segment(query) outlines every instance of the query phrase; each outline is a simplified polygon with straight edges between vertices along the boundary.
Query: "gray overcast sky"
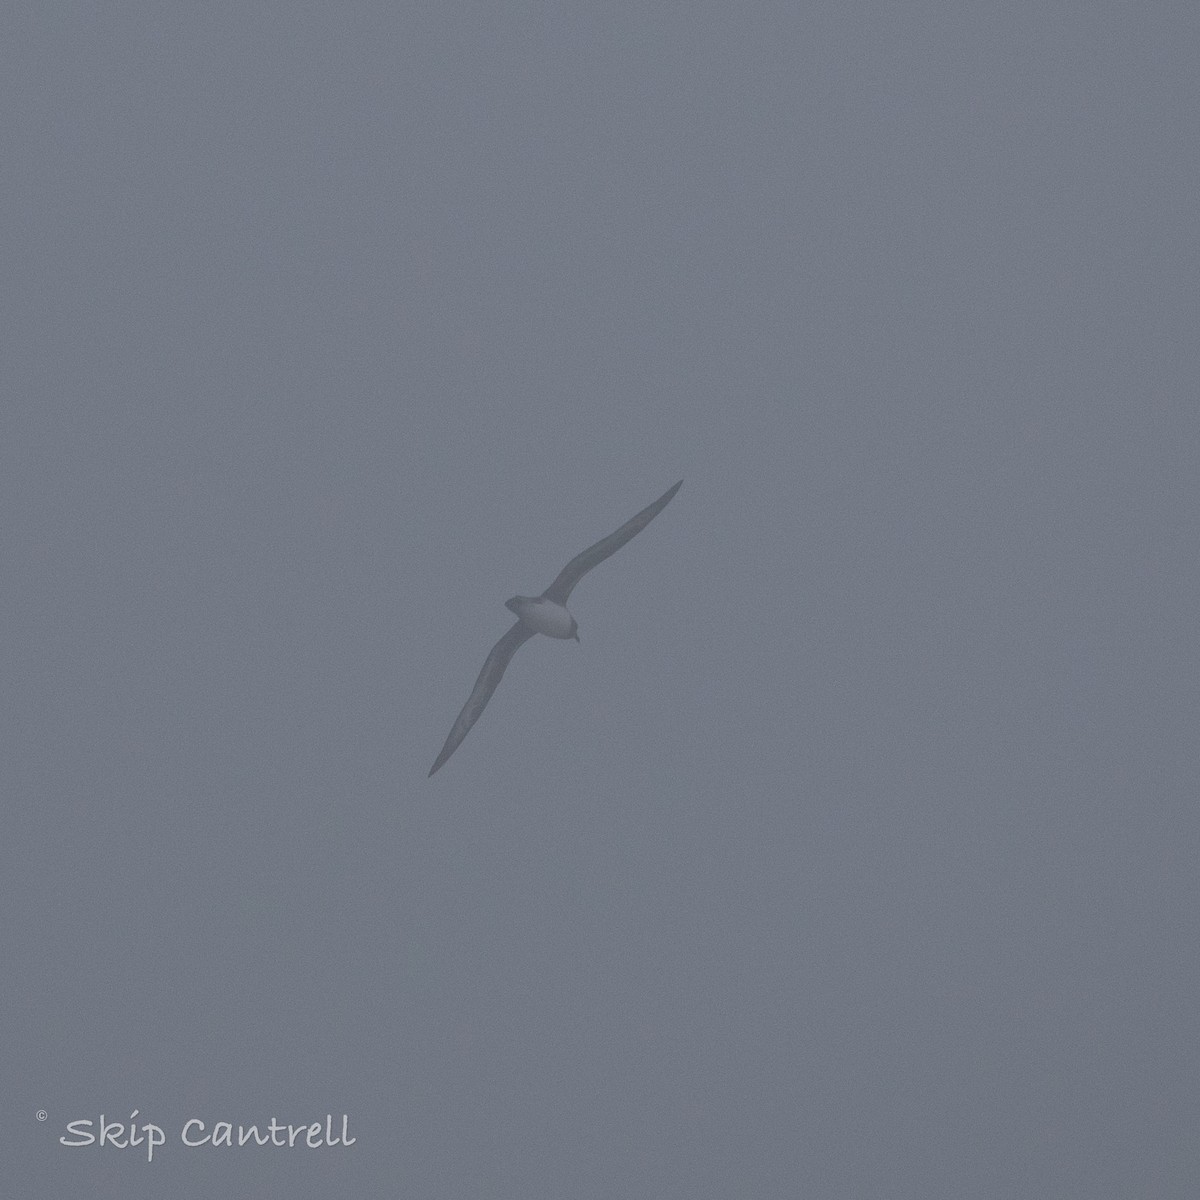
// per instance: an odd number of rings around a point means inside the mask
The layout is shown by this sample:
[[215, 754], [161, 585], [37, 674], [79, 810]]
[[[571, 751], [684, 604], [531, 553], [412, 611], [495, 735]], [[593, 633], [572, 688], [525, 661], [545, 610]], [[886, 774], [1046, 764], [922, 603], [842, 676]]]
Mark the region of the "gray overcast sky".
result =
[[[1197, 543], [1200, 492], [1197, 6], [1189, 3], [656, 3], [34, 4], [8, 8], [0, 64], [3, 255], [0, 462], [3, 564], [2, 1120], [7, 1196], [491, 1199], [1185, 1197], [1200, 1195]], [[582, 644], [536, 639], [520, 652], [477, 727], [433, 781], [425, 776], [517, 594], [539, 592], [567, 560], [684, 477], [664, 514], [572, 595]], [[183, 1121], [305, 1121], [346, 1112], [355, 1146], [316, 1150], [183, 1148]], [[171, 1138], [157, 1153], [60, 1146], [68, 1122], [136, 1110]]]

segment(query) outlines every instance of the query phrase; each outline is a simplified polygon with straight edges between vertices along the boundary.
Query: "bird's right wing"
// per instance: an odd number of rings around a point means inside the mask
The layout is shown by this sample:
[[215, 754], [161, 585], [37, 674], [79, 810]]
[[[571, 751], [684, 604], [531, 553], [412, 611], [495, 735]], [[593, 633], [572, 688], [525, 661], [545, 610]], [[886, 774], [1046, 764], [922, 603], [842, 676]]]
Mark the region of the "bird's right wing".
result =
[[429, 773], [430, 777], [445, 763], [465, 737], [482, 712], [499, 683], [513, 655], [536, 632], [518, 620], [498, 641], [489, 654], [470, 695], [455, 722], [442, 749]]
[[565, 604], [572, 590], [585, 574], [614, 553], [631, 539], [662, 511], [683, 484], [681, 479], [657, 500], [639, 512], [613, 533], [581, 552], [566, 565], [542, 596], [558, 604]]

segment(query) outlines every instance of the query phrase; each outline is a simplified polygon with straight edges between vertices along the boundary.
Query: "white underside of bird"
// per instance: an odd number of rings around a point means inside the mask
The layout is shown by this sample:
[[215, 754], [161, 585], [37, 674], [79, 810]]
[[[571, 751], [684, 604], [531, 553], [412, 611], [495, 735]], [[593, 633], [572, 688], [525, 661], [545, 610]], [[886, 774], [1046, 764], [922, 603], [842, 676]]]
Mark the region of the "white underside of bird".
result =
[[529, 597], [517, 596], [506, 602], [506, 606], [529, 628], [552, 638], [579, 640], [576, 621], [565, 606], [541, 597]]

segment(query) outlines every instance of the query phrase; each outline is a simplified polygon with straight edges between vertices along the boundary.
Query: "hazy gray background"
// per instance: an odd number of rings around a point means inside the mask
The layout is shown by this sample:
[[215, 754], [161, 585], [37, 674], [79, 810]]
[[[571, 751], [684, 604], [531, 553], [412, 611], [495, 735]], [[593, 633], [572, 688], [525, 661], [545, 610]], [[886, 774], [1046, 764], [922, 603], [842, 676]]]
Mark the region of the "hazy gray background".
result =
[[[3, 788], [3, 1134], [7, 1194], [25, 1197], [587, 1197], [1194, 1197], [1200, 1188], [1198, 690], [1197, 7], [1180, 4], [265, 4], [16, 4], [3, 37]], [[664, 515], [574, 593], [582, 646], [539, 639], [522, 650], [480, 723], [438, 777], [425, 776], [507, 614], [504, 598], [543, 589], [568, 558], [685, 477]], [[350, 1150], [186, 1150], [173, 1139], [185, 1118], [307, 1121], [348, 1112]], [[68, 1120], [138, 1110], [173, 1137], [157, 1155], [58, 1146]]]

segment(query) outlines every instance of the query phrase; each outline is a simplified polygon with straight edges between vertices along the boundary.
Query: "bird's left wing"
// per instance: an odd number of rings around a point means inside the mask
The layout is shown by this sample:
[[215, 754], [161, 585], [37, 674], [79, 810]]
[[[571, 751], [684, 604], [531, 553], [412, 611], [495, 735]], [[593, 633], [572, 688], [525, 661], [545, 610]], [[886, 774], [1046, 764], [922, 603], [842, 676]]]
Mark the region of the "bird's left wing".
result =
[[445, 763], [465, 737], [482, 712], [500, 681], [511, 659], [519, 647], [536, 633], [518, 620], [498, 641], [489, 654], [470, 695], [454, 724], [439, 755], [429, 773], [430, 777]]

